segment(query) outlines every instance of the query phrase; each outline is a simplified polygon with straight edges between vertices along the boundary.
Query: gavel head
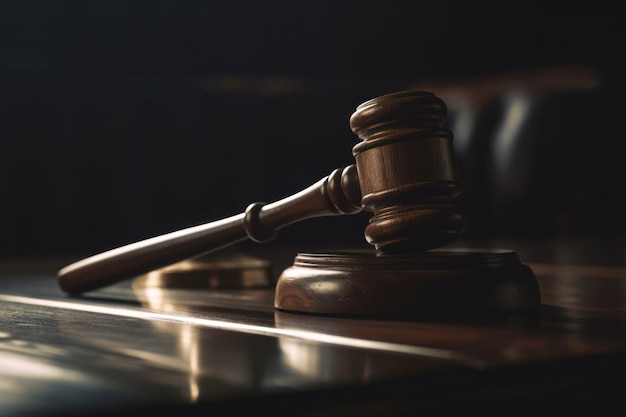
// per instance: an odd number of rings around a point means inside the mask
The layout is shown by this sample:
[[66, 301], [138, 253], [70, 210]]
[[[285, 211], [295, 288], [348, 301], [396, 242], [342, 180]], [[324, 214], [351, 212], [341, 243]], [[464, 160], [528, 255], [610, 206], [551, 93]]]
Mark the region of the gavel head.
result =
[[365, 210], [373, 213], [365, 232], [365, 239], [378, 250], [385, 253], [407, 253], [424, 251], [446, 245], [456, 240], [463, 232], [467, 224], [467, 218], [457, 203], [460, 192], [457, 174], [452, 132], [442, 127], [447, 111], [445, 103], [430, 92], [408, 91], [379, 96], [358, 106], [350, 119], [351, 130], [363, 141], [353, 147], [362, 199], [361, 204]]

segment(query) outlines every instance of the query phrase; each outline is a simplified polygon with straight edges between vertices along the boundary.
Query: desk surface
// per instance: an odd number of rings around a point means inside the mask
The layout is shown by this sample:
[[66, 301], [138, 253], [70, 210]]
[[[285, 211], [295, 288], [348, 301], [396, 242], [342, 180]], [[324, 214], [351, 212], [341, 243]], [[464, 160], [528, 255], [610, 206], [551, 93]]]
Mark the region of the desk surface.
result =
[[0, 272], [0, 415], [129, 415], [141, 411], [176, 410], [177, 415], [199, 415], [210, 411], [230, 413], [249, 409], [298, 415], [410, 415], [418, 411], [443, 412], [476, 409], [532, 409], [554, 405], [563, 410], [600, 409], [619, 399], [626, 386], [626, 246], [613, 243], [603, 250], [597, 245], [564, 243], [544, 245], [519, 243], [512, 246], [537, 275], [541, 289], [542, 305], [539, 319], [520, 317], [500, 322], [426, 321], [325, 317], [276, 311], [273, 307], [273, 289], [223, 290], [140, 290], [127, 281], [77, 298], [67, 297], [56, 285], [55, 274], [62, 261], [24, 260], [2, 262]]

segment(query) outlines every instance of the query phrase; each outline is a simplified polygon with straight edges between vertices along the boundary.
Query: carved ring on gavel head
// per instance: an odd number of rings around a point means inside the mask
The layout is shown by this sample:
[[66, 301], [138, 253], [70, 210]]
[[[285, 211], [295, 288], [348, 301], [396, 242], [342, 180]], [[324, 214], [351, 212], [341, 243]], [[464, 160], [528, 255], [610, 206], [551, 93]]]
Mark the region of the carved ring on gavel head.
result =
[[352, 129], [363, 141], [352, 148], [356, 164], [337, 170], [296, 194], [273, 203], [253, 203], [242, 213], [227, 218], [154, 237], [94, 255], [69, 265], [58, 272], [58, 283], [63, 291], [73, 294], [89, 291], [249, 239], [259, 242], [271, 240], [280, 228], [313, 217], [352, 214], [364, 210], [374, 213], [365, 231], [365, 239], [380, 252], [389, 253], [419, 252], [445, 245], [457, 239], [465, 228], [466, 218], [454, 201], [459, 194], [451, 132], [441, 127], [446, 111], [445, 103], [430, 92], [408, 92], [390, 93], [359, 105], [349, 121]]

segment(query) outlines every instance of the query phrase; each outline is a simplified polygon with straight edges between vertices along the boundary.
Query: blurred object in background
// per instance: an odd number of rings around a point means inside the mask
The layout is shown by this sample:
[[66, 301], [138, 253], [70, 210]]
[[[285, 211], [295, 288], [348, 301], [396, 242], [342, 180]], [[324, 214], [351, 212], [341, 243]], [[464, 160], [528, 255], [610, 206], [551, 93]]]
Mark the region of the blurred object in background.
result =
[[626, 219], [621, 215], [626, 206], [616, 138], [607, 137], [602, 125], [608, 104], [601, 101], [600, 80], [590, 68], [576, 66], [560, 66], [486, 75], [468, 79], [441, 80], [414, 84], [412, 88], [433, 91], [448, 104], [447, 127], [453, 130], [460, 174], [463, 182], [464, 203], [471, 219], [467, 235], [474, 237], [540, 237], [594, 232], [612, 234], [623, 233]]

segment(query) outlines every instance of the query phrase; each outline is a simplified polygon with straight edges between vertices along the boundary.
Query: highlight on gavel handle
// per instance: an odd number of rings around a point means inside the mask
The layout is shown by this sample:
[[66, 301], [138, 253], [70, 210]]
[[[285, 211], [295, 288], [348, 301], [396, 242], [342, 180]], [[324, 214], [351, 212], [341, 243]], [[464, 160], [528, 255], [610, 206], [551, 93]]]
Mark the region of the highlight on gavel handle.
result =
[[266, 242], [273, 239], [280, 228], [309, 218], [356, 213], [362, 210], [359, 181], [355, 164], [337, 170], [296, 194], [270, 204], [251, 203], [244, 212], [230, 217], [164, 234], [120, 247], [80, 260], [61, 269], [57, 275], [57, 282], [64, 292], [75, 295], [103, 287], [197, 256], [226, 247], [247, 239], [257, 242]]

